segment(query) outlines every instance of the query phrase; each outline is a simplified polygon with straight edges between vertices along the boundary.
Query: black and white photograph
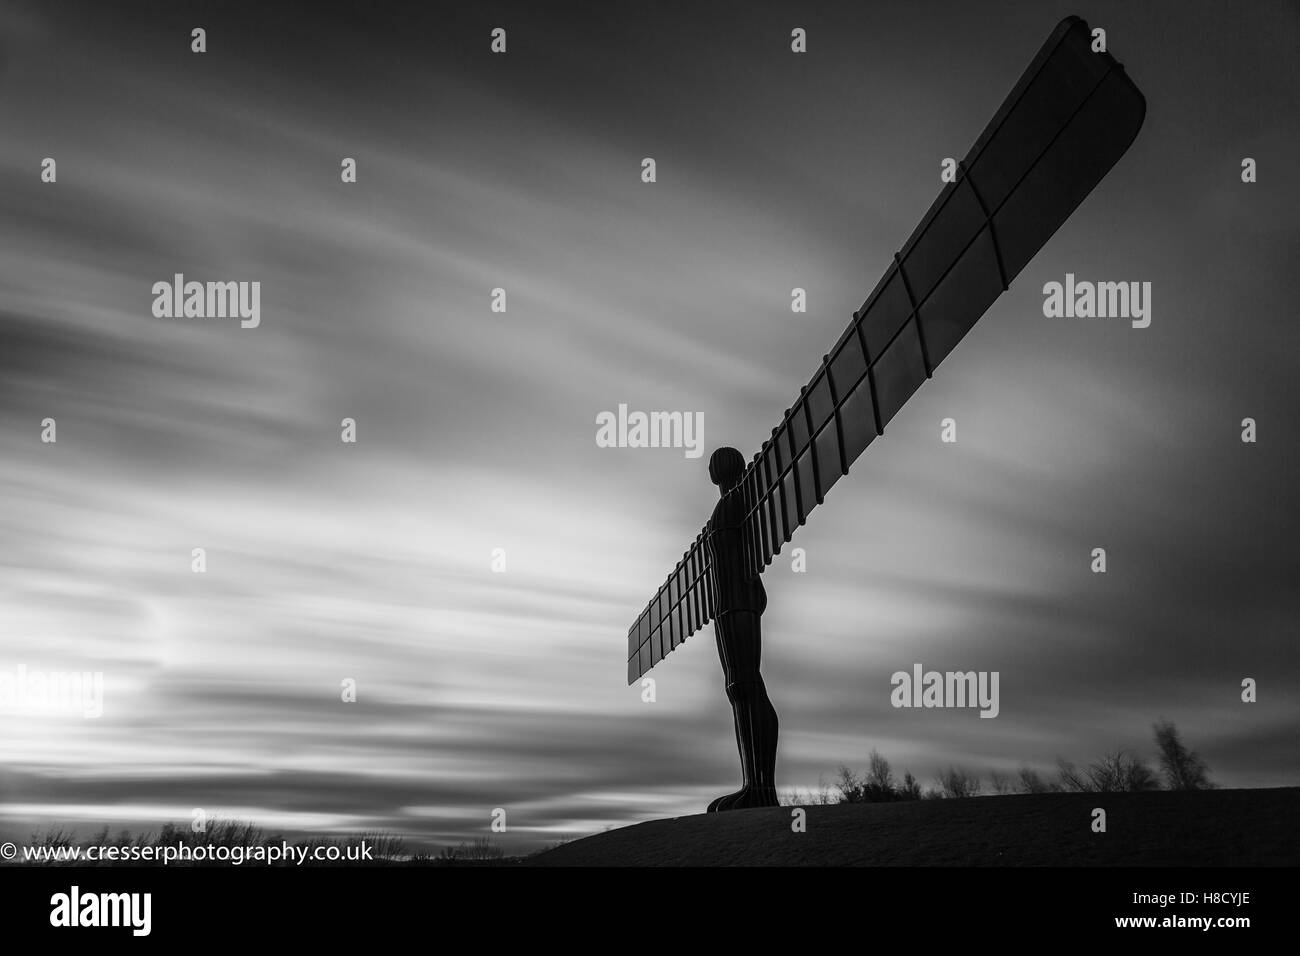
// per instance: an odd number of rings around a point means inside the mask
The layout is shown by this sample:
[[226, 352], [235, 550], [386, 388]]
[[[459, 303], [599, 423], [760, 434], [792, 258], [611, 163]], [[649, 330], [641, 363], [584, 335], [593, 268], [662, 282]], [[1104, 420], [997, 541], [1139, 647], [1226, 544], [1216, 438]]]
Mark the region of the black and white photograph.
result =
[[330, 918], [365, 925], [372, 894], [394, 901], [385, 928], [416, 930], [425, 898], [491, 927], [520, 899], [597, 936], [583, 911], [604, 911], [624, 935], [707, 906], [738, 940], [771, 922], [752, 904], [806, 896], [837, 921], [871, 902], [873, 922], [935, 920], [950, 903], [998, 928], [1226, 942], [1287, 923], [1279, 876], [1300, 863], [1300, 463], [1296, 455], [1300, 381], [1300, 5], [1291, 0], [509, 2], [232, 0], [5, 0], [0, 7], [0, 915], [6, 928], [62, 944], [197, 940], [206, 909], [250, 915], [211, 940], [331, 938]]

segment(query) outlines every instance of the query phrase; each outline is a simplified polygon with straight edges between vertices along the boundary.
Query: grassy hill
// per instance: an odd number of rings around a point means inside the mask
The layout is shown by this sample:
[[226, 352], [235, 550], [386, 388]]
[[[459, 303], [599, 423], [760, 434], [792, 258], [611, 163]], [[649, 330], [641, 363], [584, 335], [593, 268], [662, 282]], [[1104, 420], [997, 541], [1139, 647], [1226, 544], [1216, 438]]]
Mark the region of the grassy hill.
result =
[[[1300, 864], [1300, 787], [1279, 789], [1127, 793], [1057, 793], [889, 803], [807, 806], [806, 833], [791, 832], [792, 808], [747, 810], [652, 821], [579, 840], [527, 859], [527, 865], [592, 866], [794, 865], [799, 866], [1036, 866], [1040, 865], [1133, 866], [1271, 866]], [[1093, 807], [1106, 809], [1107, 833], [1094, 833], [1091, 828]]]

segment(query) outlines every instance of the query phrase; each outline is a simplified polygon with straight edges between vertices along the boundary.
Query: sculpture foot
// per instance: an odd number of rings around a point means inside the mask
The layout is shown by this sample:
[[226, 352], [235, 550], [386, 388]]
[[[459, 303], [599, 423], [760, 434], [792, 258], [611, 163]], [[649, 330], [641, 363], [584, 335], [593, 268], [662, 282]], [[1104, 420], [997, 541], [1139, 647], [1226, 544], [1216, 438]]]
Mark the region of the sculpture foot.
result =
[[711, 813], [723, 811], [731, 808], [733, 802], [744, 793], [744, 788], [742, 790], [716, 798], [709, 805], [706, 812]]
[[780, 806], [777, 791], [772, 787], [745, 786], [739, 793], [735, 794], [725, 809], [742, 809]]

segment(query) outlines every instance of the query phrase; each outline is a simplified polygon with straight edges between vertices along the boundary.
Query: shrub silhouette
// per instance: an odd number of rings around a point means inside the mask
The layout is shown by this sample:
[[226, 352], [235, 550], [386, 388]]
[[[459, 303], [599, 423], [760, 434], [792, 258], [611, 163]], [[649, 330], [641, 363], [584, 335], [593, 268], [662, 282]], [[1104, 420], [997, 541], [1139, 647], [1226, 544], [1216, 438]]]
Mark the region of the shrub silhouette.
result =
[[486, 862], [498, 861], [504, 858], [504, 851], [489, 838], [480, 836], [469, 843], [461, 843], [455, 847], [445, 847], [436, 859], [441, 863]]
[[[820, 799], [792, 790], [789, 805], [827, 803], [865, 803], [904, 800], [970, 797], [986, 792], [997, 795], [1013, 793], [1036, 794], [1059, 792], [1141, 792], [1161, 789], [1161, 780], [1144, 759], [1123, 749], [1114, 750], [1082, 768], [1063, 757], [1057, 757], [1055, 775], [1047, 775], [1022, 764], [1013, 777], [999, 770], [989, 772], [987, 792], [979, 775], [952, 765], [937, 775], [934, 786], [923, 790], [909, 770], [900, 785], [895, 782], [889, 761], [873, 747], [869, 756], [869, 765], [864, 777], [845, 765], [840, 765], [834, 793], [828, 800], [825, 783], [821, 782]], [[1165, 788], [1172, 790], [1202, 790], [1215, 788], [1203, 759], [1184, 744], [1174, 723], [1161, 719], [1153, 727]]]
[[1022, 766], [1017, 773], [1018, 781], [1016, 787], [1016, 792], [1027, 794], [1055, 792], [1060, 790], [1060, 786], [1053, 782], [1046, 780], [1034, 769]]
[[982, 788], [980, 777], [961, 768], [950, 766], [947, 770], [940, 773], [937, 778], [939, 793], [943, 798], [960, 798], [978, 796]]
[[1086, 772], [1093, 792], [1138, 792], [1159, 789], [1158, 780], [1147, 764], [1138, 757], [1128, 754], [1121, 749], [1091, 764]]
[[1063, 758], [1058, 758], [1058, 782], [1055, 789], [1066, 792], [1139, 792], [1159, 789], [1158, 779], [1144, 761], [1120, 749], [1106, 755], [1081, 769]]
[[1216, 786], [1208, 779], [1208, 768], [1202, 759], [1182, 743], [1177, 728], [1172, 722], [1161, 720], [1153, 725], [1154, 736], [1160, 753], [1160, 763], [1167, 788], [1171, 790], [1197, 790], [1212, 789]]
[[920, 787], [910, 771], [906, 772], [902, 786], [896, 785], [890, 763], [874, 747], [869, 756], [869, 765], [865, 776], [861, 777], [849, 767], [842, 765], [838, 768], [838, 779], [835, 786], [838, 791], [838, 803], [878, 803], [920, 799], [922, 795]]
[[900, 799], [905, 800], [914, 800], [921, 799], [922, 795], [921, 787], [913, 775], [910, 771], [905, 772], [903, 785], [900, 789]]

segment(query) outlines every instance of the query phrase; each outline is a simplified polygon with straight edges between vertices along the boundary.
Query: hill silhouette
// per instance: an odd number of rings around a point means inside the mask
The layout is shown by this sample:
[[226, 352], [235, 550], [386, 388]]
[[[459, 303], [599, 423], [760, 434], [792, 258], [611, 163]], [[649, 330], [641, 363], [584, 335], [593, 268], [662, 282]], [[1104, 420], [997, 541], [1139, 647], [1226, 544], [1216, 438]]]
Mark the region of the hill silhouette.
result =
[[[889, 803], [806, 805], [806, 832], [792, 832], [792, 807], [751, 809], [651, 821], [582, 839], [529, 858], [525, 865], [578, 866], [759, 866], [763, 865], [1024, 866], [1280, 866], [1300, 863], [1300, 788], [1133, 793], [1053, 793]], [[1090, 826], [1094, 807], [1106, 809], [1107, 833], [1094, 833]]]

